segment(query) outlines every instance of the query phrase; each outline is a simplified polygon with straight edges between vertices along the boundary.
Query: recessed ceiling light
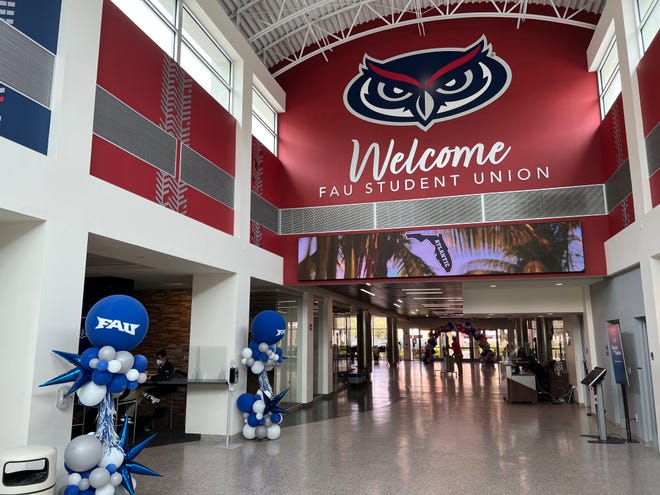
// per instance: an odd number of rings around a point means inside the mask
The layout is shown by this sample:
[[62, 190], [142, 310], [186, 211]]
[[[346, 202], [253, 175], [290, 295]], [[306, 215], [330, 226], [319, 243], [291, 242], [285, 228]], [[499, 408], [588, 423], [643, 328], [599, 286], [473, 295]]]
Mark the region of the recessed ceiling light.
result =
[[493, 288], [497, 287], [497, 285], [495, 284], [490, 284], [490, 287]]
[[371, 286], [371, 283], [367, 282], [366, 284], [367, 286]]
[[393, 303], [393, 305], [399, 308], [403, 307], [401, 305], [397, 303]]
[[401, 299], [397, 299], [397, 302], [402, 303], [403, 303], [403, 300]]
[[561, 286], [564, 284], [560, 282], [558, 282], [554, 284], [557, 286]]
[[493, 316], [495, 314], [493, 313], [488, 313], [489, 316]]
[[375, 296], [375, 294], [374, 293], [367, 290], [363, 288], [362, 288], [359, 290], [371, 296]]

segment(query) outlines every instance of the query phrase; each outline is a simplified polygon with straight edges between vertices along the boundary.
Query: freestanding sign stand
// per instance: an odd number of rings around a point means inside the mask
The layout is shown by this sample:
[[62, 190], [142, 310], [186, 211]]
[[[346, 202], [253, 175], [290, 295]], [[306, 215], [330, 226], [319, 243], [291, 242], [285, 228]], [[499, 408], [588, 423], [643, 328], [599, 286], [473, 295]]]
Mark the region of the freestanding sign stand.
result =
[[[597, 417], [598, 437], [598, 443], [607, 443], [607, 436], [605, 416], [603, 395], [602, 382], [608, 370], [596, 366], [580, 383], [594, 389], [595, 399], [595, 406]], [[591, 435], [582, 435], [585, 436], [593, 436]]]
[[614, 374], [616, 383], [620, 384], [624, 409], [627, 438], [628, 443], [633, 443], [630, 426], [630, 420], [627, 397], [626, 388], [629, 384], [623, 348], [619, 322], [614, 322], [607, 325], [609, 342]]

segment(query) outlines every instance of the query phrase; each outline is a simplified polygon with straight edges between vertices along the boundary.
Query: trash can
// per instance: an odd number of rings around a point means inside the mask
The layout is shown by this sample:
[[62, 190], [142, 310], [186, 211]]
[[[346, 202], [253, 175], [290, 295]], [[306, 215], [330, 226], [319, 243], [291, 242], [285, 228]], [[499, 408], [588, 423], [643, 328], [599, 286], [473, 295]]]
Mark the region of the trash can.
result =
[[0, 484], [0, 495], [34, 494], [47, 495], [55, 495], [56, 469], [56, 448], [48, 446], [35, 446], [16, 447], [9, 450], [0, 451], [0, 465], [2, 469]]

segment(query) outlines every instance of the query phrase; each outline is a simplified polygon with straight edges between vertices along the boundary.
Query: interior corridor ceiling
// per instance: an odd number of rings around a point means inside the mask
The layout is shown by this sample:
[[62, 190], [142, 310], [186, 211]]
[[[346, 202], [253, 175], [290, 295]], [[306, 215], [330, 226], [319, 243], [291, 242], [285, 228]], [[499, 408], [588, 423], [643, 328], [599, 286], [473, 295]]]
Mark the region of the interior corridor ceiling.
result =
[[217, 0], [231, 20], [248, 41], [257, 55], [276, 77], [291, 68], [315, 56], [330, 57], [333, 49], [354, 39], [377, 32], [407, 25], [416, 25], [421, 37], [429, 30], [435, 28], [434, 21], [465, 17], [500, 18], [511, 19], [512, 25], [518, 27], [527, 20], [543, 20], [593, 28], [607, 0], [354, 0]]

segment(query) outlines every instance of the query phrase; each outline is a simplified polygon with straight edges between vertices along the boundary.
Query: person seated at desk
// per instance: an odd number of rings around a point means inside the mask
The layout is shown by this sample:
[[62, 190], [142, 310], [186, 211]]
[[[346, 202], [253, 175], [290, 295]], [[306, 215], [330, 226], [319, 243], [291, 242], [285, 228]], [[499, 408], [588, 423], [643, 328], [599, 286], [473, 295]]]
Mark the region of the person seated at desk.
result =
[[[147, 398], [155, 408], [153, 413], [148, 423], [144, 426], [145, 431], [150, 431], [153, 427], [153, 420], [164, 415], [166, 408], [160, 405], [161, 399], [173, 391], [168, 387], [155, 385], [143, 391], [138, 389], [131, 390], [126, 396], [120, 399], [120, 401], [136, 401], [127, 407], [125, 413], [129, 418], [133, 418], [139, 405], [143, 399]], [[173, 362], [169, 361], [165, 350], [159, 350], [156, 355], [157, 373], [154, 375], [148, 375], [147, 382], [156, 383], [169, 381], [173, 379], [175, 374]]]

